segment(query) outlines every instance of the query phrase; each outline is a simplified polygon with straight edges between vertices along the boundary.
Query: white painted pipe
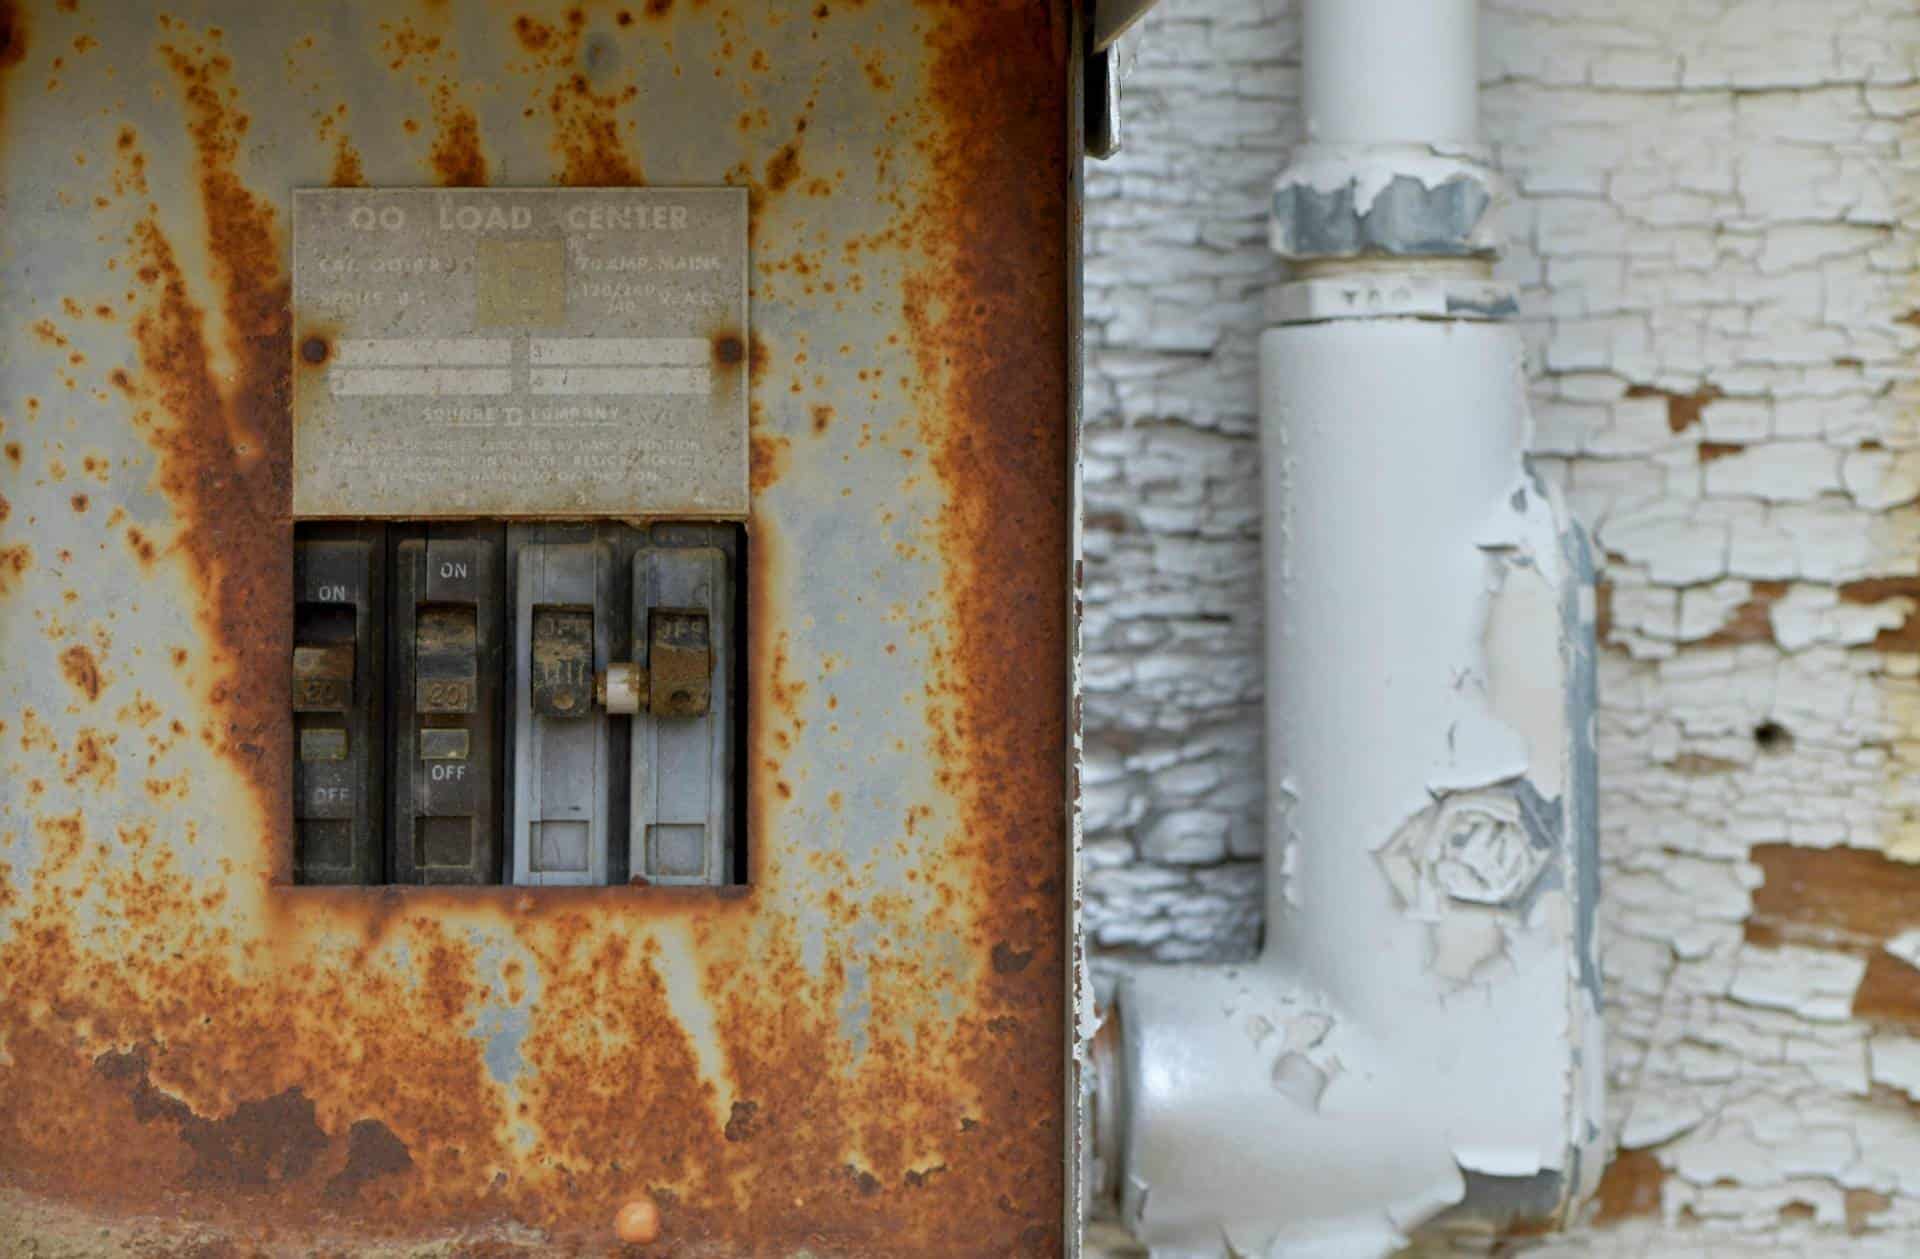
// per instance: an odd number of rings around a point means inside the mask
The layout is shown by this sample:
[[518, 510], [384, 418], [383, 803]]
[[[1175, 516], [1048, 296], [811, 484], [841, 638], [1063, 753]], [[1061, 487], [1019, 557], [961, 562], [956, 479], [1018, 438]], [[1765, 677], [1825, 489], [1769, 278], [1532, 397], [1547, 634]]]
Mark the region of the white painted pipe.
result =
[[1442, 144], [1452, 146], [1473, 144], [1478, 138], [1477, 83], [1477, 0], [1305, 0], [1302, 17], [1304, 101], [1307, 141], [1319, 145]]
[[[1269, 832], [1275, 864], [1269, 878], [1268, 939], [1287, 964], [1342, 1001], [1351, 1013], [1383, 1027], [1432, 1002], [1425, 927], [1408, 921], [1373, 851], [1444, 791], [1482, 786], [1532, 771], [1543, 794], [1558, 796], [1565, 780], [1560, 730], [1557, 590], [1541, 584], [1534, 628], [1551, 669], [1528, 699], [1549, 710], [1496, 713], [1490, 671], [1520, 662], [1488, 658], [1489, 596], [1506, 577], [1491, 547], [1526, 547], [1540, 576], [1555, 579], [1562, 569], [1550, 506], [1522, 475], [1519, 458], [1526, 413], [1520, 336], [1511, 326], [1487, 322], [1381, 319], [1332, 321], [1268, 329], [1261, 339], [1266, 502]], [[1542, 746], [1529, 749], [1526, 732], [1543, 732]]]
[[1501, 323], [1378, 317], [1272, 327], [1261, 338], [1268, 603], [1268, 941], [1253, 966], [1138, 972], [1120, 985], [1129, 1109], [1121, 1188], [1126, 1221], [1158, 1256], [1386, 1255], [1482, 1185], [1471, 1222], [1551, 1218], [1592, 1181], [1599, 1102], [1598, 977], [1591, 964], [1591, 837], [1590, 656], [1580, 650], [1584, 554], [1550, 497], [1522, 465], [1526, 405], [1519, 333]]
[[1603, 1066], [1596, 957], [1591, 573], [1583, 539], [1525, 463], [1527, 411], [1521, 335], [1496, 317], [1512, 306], [1454, 260], [1492, 253], [1487, 170], [1462, 150], [1477, 141], [1474, 0], [1306, 0], [1307, 139], [1276, 186], [1276, 248], [1297, 262], [1335, 262], [1283, 288], [1260, 346], [1267, 594], [1268, 909], [1264, 952], [1250, 966], [1142, 969], [1116, 985], [1123, 1095], [1100, 1156], [1116, 1168], [1123, 1222], [1161, 1258], [1230, 1256], [1387, 1256], [1423, 1226], [1486, 1232], [1554, 1220], [1592, 1188], [1600, 1169]]

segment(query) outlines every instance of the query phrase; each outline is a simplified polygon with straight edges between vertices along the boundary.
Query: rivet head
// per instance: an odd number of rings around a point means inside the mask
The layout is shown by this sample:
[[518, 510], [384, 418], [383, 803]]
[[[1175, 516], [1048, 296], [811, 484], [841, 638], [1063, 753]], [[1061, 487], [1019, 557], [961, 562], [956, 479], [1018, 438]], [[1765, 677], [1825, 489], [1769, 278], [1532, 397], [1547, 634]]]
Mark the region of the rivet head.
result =
[[617, 1213], [614, 1226], [617, 1238], [624, 1244], [648, 1244], [658, 1239], [660, 1232], [660, 1214], [657, 1206], [650, 1197], [643, 1196], [625, 1203]]

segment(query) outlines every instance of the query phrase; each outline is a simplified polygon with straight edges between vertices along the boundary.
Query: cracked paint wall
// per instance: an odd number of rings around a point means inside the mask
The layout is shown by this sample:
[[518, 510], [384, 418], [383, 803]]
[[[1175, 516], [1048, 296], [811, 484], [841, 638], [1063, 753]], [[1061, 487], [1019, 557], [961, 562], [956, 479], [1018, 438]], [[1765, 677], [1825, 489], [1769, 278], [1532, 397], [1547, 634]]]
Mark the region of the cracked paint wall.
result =
[[[1530, 346], [1538, 468], [1564, 486], [1603, 558], [1600, 750], [1611, 1118], [1622, 1144], [1589, 1227], [1530, 1249], [1537, 1255], [1908, 1255], [1920, 1216], [1920, 727], [1920, 222], [1920, 6], [1909, 0], [1620, 0], [1486, 0], [1484, 127], [1515, 190], [1501, 274], [1518, 288]], [[1297, 132], [1297, 26], [1282, 0], [1163, 0], [1126, 87], [1124, 153], [1088, 170], [1088, 922], [1104, 954], [1169, 959], [1247, 956], [1258, 937], [1261, 671], [1255, 356], [1262, 291], [1276, 273], [1265, 245], [1268, 188]]]

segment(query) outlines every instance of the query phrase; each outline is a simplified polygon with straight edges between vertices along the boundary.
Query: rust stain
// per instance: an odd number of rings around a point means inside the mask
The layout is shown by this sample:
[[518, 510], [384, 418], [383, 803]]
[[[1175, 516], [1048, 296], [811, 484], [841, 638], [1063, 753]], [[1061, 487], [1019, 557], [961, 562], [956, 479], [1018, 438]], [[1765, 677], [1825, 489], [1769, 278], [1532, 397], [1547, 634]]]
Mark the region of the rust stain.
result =
[[472, 109], [455, 101], [450, 88], [443, 85], [436, 90], [434, 101], [436, 133], [430, 159], [437, 180], [442, 186], [457, 187], [485, 186], [489, 180], [489, 165], [482, 147], [477, 116]]
[[785, 436], [757, 430], [749, 435], [749, 491], [756, 495], [764, 492], [779, 481], [786, 471], [791, 451], [791, 443]]
[[553, 47], [556, 39], [555, 33], [550, 26], [530, 16], [522, 15], [515, 18], [513, 25], [515, 36], [527, 51], [537, 53], [546, 51]]
[[224, 698], [224, 727], [215, 742], [252, 783], [262, 841], [277, 869], [288, 862], [284, 832], [289, 811], [290, 727], [281, 690], [260, 681], [281, 676], [290, 648], [290, 612], [281, 600], [260, 597], [261, 592], [287, 589], [290, 582], [289, 298], [276, 211], [242, 183], [236, 160], [246, 120], [235, 111], [225, 55], [187, 51], [170, 44], [162, 48], [188, 109], [188, 131], [196, 156], [195, 175], [214, 276], [221, 292], [227, 351], [238, 372], [226, 388], [211, 363], [207, 315], [194, 304], [170, 240], [151, 215], [136, 225], [134, 241], [149, 301], [132, 326], [148, 393], [168, 418], [147, 431], [158, 457], [157, 480], [172, 505], [178, 527], [172, 544], [188, 557], [202, 589], [203, 627], [215, 667], [208, 694]]
[[0, 548], [0, 595], [11, 593], [18, 580], [33, 567], [33, 552], [26, 544], [17, 544]]
[[[1067, 234], [1065, 77], [1051, 5], [998, 9], [995, 21], [935, 23], [932, 96], [946, 126], [929, 153], [935, 186], [925, 194], [933, 266], [908, 281], [905, 319], [923, 378], [939, 392], [922, 413], [922, 431], [947, 500], [941, 523], [941, 550], [948, 572], [950, 653], [942, 663], [938, 734], [950, 787], [963, 800], [962, 846], [974, 889], [991, 907], [973, 943], [983, 957], [999, 946], [1031, 955], [1031, 963], [1010, 974], [988, 965], [992, 992], [980, 1011], [982, 1036], [968, 1042], [958, 1071], [981, 1089], [984, 1128], [1004, 1139], [1025, 1130], [1004, 1152], [1063, 1144], [1065, 1118], [1056, 1076], [1065, 1058], [1063, 994], [1064, 845], [1033, 843], [1030, 837], [1065, 833], [1065, 673], [1057, 665], [1067, 654], [1068, 433], [1055, 417], [1067, 415], [1068, 277], [1064, 252], [1050, 244]], [[1029, 1256], [1059, 1252], [1064, 1169], [1058, 1160], [1043, 1160], [1005, 1193], [1003, 1210], [1019, 1225], [1009, 1248]]]
[[158, 558], [158, 550], [151, 539], [137, 526], [130, 526], [125, 529], [125, 537], [129, 548], [143, 567], [151, 565]]
[[336, 137], [333, 163], [330, 184], [335, 187], [365, 187], [366, 183], [360, 155], [344, 132]]
[[85, 785], [95, 791], [104, 790], [112, 785], [117, 774], [118, 764], [110, 749], [116, 739], [93, 729], [84, 729], [76, 737], [72, 750], [61, 757], [62, 779], [69, 786]]
[[68, 681], [85, 696], [90, 703], [98, 700], [103, 685], [99, 665], [90, 648], [83, 644], [74, 644], [65, 649], [60, 656], [61, 669]]
[[25, 20], [15, 0], [0, 0], [0, 124], [4, 124], [8, 115], [8, 100], [14, 71], [25, 59], [28, 48], [28, 35]]
[[793, 183], [800, 173], [798, 140], [792, 140], [783, 145], [767, 162], [765, 170], [765, 187], [771, 192], [781, 192]]
[[25, 23], [17, 4], [10, 0], [5, 0], [0, 6], [0, 71], [10, 70], [23, 61], [28, 47]]
[[600, 82], [589, 53], [587, 20], [583, 10], [572, 9], [561, 23], [549, 23], [524, 14], [513, 19], [513, 34], [548, 80], [535, 105], [552, 127], [552, 146], [560, 162], [556, 183], [569, 186], [628, 187], [647, 183], [641, 163], [629, 150], [639, 89], [631, 82]]

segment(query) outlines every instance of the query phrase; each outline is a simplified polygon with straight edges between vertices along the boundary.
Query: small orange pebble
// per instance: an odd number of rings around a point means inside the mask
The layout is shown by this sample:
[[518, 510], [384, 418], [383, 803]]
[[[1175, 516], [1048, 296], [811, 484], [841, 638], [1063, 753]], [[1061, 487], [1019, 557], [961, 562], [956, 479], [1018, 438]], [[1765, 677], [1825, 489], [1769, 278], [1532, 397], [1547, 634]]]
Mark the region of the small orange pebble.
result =
[[614, 1227], [618, 1237], [623, 1243], [636, 1244], [646, 1244], [657, 1240], [660, 1230], [660, 1214], [657, 1206], [650, 1197], [642, 1197], [631, 1201], [622, 1206], [616, 1216]]

